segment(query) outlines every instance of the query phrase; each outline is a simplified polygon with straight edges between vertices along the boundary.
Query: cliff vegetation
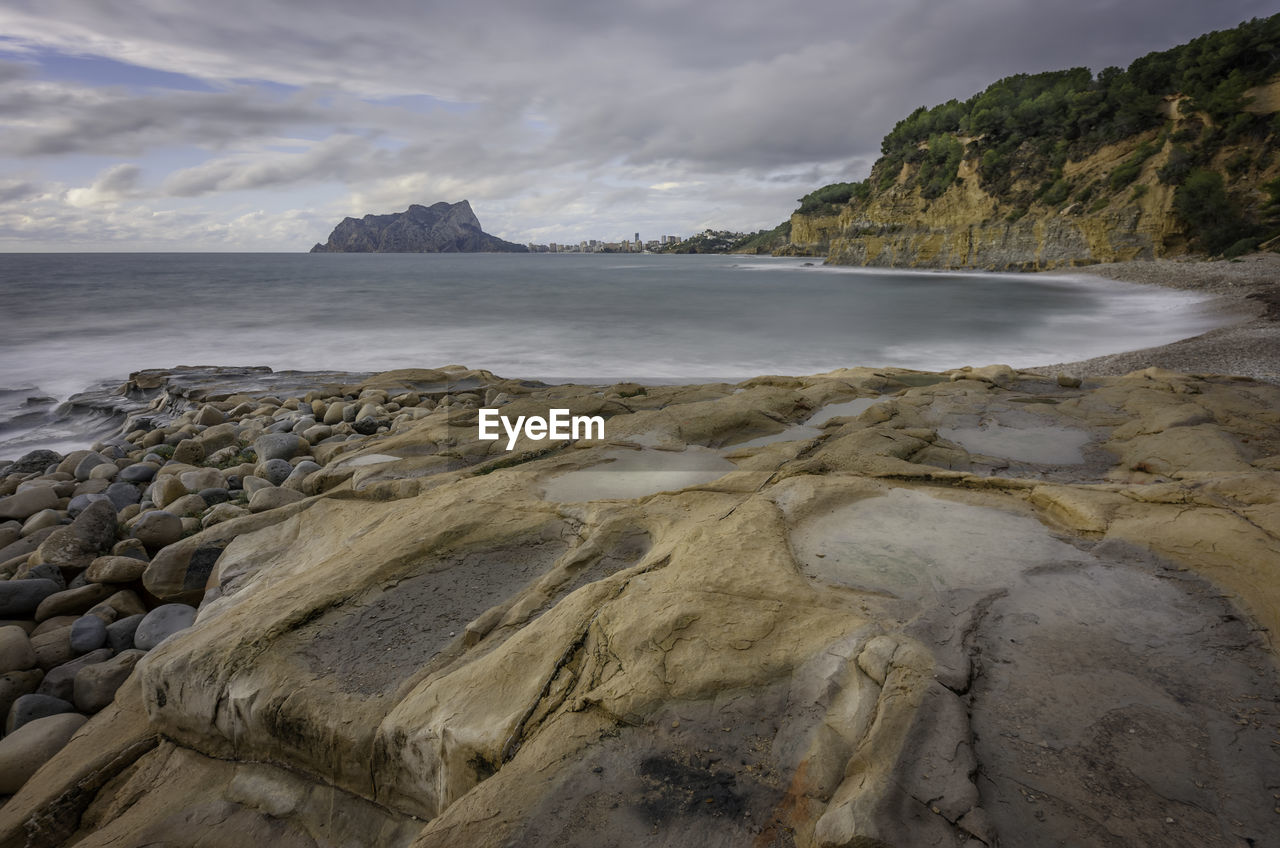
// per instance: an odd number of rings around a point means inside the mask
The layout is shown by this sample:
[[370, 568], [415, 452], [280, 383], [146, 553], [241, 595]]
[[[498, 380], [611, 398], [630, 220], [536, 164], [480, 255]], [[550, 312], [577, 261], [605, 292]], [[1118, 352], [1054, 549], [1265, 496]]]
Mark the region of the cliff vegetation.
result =
[[1125, 69], [1110, 67], [1095, 75], [1087, 67], [1002, 78], [970, 99], [916, 109], [883, 138], [880, 155], [867, 180], [826, 185], [803, 197], [790, 222], [790, 238], [775, 253], [826, 256], [833, 264], [1028, 269], [1196, 254], [1234, 256], [1274, 244], [1280, 233], [1280, 114], [1280, 14], [1196, 38], [1187, 44], [1141, 57]]

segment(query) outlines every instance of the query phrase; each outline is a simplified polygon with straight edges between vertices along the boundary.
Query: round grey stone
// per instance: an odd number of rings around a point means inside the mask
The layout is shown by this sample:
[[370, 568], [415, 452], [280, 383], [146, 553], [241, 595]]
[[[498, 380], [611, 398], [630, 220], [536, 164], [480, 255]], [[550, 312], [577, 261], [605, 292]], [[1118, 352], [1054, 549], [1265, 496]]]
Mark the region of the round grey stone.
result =
[[99, 501], [105, 501], [112, 504], [111, 498], [107, 495], [103, 493], [96, 493], [92, 494], [84, 494], [78, 495], [72, 498], [67, 508], [68, 515], [73, 518], [77, 517], [83, 512], [92, 504]]
[[0, 581], [0, 619], [28, 619], [32, 617], [42, 601], [46, 598], [62, 590], [63, 586], [49, 579], [35, 578]]
[[122, 510], [126, 507], [141, 502], [141, 492], [138, 487], [128, 482], [118, 481], [109, 486], [104, 493], [116, 507], [117, 511]]
[[145, 617], [145, 613], [140, 613], [123, 618], [116, 621], [106, 627], [107, 637], [107, 645], [113, 652], [117, 653], [134, 647], [134, 636], [139, 626]]
[[94, 615], [84, 615], [77, 619], [71, 626], [70, 641], [72, 649], [76, 654], [83, 654], [105, 646], [107, 639], [107, 625], [102, 619]]
[[119, 472], [118, 478], [121, 482], [144, 483], [152, 480], [160, 467], [157, 463], [146, 461], [142, 461], [127, 466]]
[[[289, 432], [265, 434], [254, 441], [253, 445], [260, 463], [275, 459], [287, 460], [293, 457], [309, 452], [310, 446], [304, 439]], [[277, 422], [282, 425], [288, 422]]]
[[197, 494], [203, 499], [208, 506], [211, 506], [231, 500], [231, 495], [227, 488], [213, 487], [200, 490]]
[[94, 467], [110, 462], [107, 458], [96, 452], [91, 452], [78, 463], [73, 473], [76, 479], [82, 481], [88, 480]]
[[12, 733], [25, 724], [46, 717], [75, 711], [75, 705], [61, 698], [38, 694], [27, 694], [19, 697], [13, 702], [5, 721], [5, 734]]
[[194, 623], [196, 612], [194, 608], [185, 604], [165, 604], [154, 609], [148, 613], [139, 625], [134, 635], [134, 643], [137, 648], [144, 650], [150, 650], [171, 635], [189, 627]]
[[286, 480], [293, 471], [293, 466], [284, 459], [271, 459], [259, 466], [259, 474], [274, 486], [278, 486]]

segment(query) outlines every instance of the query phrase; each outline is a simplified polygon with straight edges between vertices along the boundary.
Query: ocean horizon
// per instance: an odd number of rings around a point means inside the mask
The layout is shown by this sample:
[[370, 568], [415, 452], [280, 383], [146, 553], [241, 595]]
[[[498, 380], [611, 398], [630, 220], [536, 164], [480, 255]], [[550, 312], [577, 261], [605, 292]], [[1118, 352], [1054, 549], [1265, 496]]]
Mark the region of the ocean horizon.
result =
[[123, 381], [134, 371], [185, 366], [264, 366], [277, 370], [366, 372], [459, 364], [505, 376], [553, 382], [691, 383], [740, 380], [761, 374], [812, 374], [855, 365], [933, 370], [997, 362], [1025, 368], [1154, 346], [1201, 333], [1225, 321], [1204, 308], [1204, 295], [1116, 282], [1086, 275], [913, 271], [823, 266], [813, 260], [732, 255], [522, 254], [65, 253], [0, 255], [0, 287], [7, 314], [0, 340], [0, 457], [56, 442], [65, 447], [80, 437], [73, 424], [45, 433], [61, 403], [80, 391]]

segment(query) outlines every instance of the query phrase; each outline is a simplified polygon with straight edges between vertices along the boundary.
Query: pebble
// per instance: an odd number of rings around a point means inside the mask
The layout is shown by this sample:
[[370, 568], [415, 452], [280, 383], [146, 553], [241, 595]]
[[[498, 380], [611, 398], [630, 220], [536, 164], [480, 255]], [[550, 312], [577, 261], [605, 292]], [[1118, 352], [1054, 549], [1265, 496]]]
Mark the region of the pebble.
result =
[[[84, 512], [91, 504], [101, 501], [112, 503], [108, 495], [101, 493], [95, 493], [87, 494], [80, 494], [72, 498], [67, 508], [68, 515], [74, 519]], [[114, 512], [115, 504], [112, 504]]]
[[166, 638], [173, 634], [190, 627], [194, 623], [196, 612], [194, 608], [185, 604], [164, 604], [150, 611], [139, 625], [134, 635], [134, 644], [142, 650], [151, 650]]
[[118, 511], [122, 510], [128, 506], [139, 503], [141, 499], [141, 490], [134, 484], [124, 481], [111, 483], [104, 493], [107, 498], [111, 501]]
[[134, 646], [134, 636], [145, 615], [144, 613], [138, 613], [120, 619], [106, 626], [107, 636], [107, 647], [117, 654]]
[[72, 624], [70, 635], [70, 642], [72, 650], [77, 654], [84, 654], [102, 647], [107, 643], [107, 623], [97, 616], [91, 615], [83, 615]]

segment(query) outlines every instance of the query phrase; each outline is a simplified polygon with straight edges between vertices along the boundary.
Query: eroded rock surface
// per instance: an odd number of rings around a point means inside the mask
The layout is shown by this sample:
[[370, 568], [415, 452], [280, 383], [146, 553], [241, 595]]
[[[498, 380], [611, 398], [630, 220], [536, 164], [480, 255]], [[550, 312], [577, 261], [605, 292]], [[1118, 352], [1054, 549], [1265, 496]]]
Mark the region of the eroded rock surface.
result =
[[[1268, 845], [1280, 838], [1280, 704], [1273, 636], [1280, 619], [1280, 388], [1252, 382], [1150, 371], [1074, 385], [994, 366], [935, 374], [860, 368], [803, 378], [763, 377], [736, 385], [638, 387], [539, 386], [470, 371], [391, 372], [327, 397], [211, 400], [186, 438], [216, 430], [227, 463], [262, 433], [253, 416], [300, 437], [290, 503], [200, 526], [155, 553], [143, 576], [148, 600], [201, 604], [195, 624], [154, 646], [115, 695], [0, 811], [0, 845], [139, 845], [188, 842], [194, 821], [219, 845], [269, 838], [277, 845], [757, 845], [761, 846]], [[606, 439], [565, 443], [520, 439], [512, 451], [476, 437], [477, 408], [487, 403], [523, 415], [556, 407], [606, 418]], [[352, 426], [362, 411], [385, 423], [367, 436]]]

